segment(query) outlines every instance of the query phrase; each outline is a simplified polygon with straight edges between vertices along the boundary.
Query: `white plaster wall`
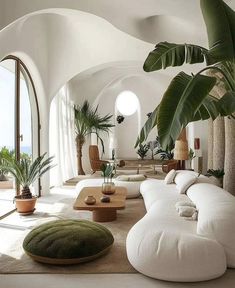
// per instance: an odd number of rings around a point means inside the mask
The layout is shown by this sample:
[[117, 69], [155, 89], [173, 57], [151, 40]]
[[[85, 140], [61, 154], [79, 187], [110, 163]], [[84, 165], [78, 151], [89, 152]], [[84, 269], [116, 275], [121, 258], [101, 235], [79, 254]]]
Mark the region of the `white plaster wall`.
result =
[[[154, 47], [150, 44], [142, 41], [128, 35], [120, 31], [103, 19], [87, 13], [65, 9], [49, 9], [51, 10], [40, 11], [23, 17], [2, 30], [0, 33], [0, 59], [10, 54], [18, 56], [27, 66], [33, 78], [37, 92], [39, 104], [41, 123], [41, 152], [48, 152], [49, 147], [48, 143], [49, 135], [49, 109], [50, 103], [55, 94], [62, 86], [76, 75], [84, 71], [88, 70], [92, 67], [102, 65], [106, 63], [127, 61], [132, 62], [138, 61], [143, 63], [147, 55]], [[153, 106], [155, 107], [172, 78], [181, 68], [170, 68], [163, 72], [149, 73], [146, 82], [132, 80], [124, 81], [127, 75], [130, 80], [134, 74], [139, 73], [140, 68], [133, 67], [129, 70], [124, 72], [121, 70], [112, 74], [112, 64], [108, 71], [113, 77], [107, 76], [106, 70], [102, 75], [103, 80], [102, 85], [93, 80], [100, 79], [99, 70], [92, 75], [83, 79], [87, 85], [81, 86], [82, 80], [76, 86], [74, 97], [79, 103], [81, 99], [88, 98], [93, 101], [98, 97], [113, 89], [113, 95], [117, 95], [118, 89], [110, 88], [121, 81], [122, 85], [137, 94], [140, 100], [140, 105], [144, 114], [151, 111]], [[49, 184], [47, 175], [43, 182], [44, 193], [48, 192]], [[196, 70], [196, 66], [192, 66], [182, 69], [190, 72]], [[105, 104], [101, 107], [106, 107], [106, 99]], [[110, 86], [110, 79], [112, 83]], [[91, 87], [89, 90], [87, 86]], [[143, 122], [145, 115], [142, 119]]]
[[[41, 152], [49, 152], [48, 138], [49, 140], [49, 108], [51, 100], [59, 89], [68, 81], [80, 72], [96, 65], [99, 65], [107, 62], [129, 60], [142, 60], [150, 49], [151, 45], [128, 35], [115, 28], [108, 22], [94, 15], [77, 11], [63, 9], [53, 10], [47, 11], [42, 11], [25, 16], [3, 29], [0, 33], [0, 59], [11, 54], [19, 57], [27, 66], [31, 74], [35, 84], [38, 98], [41, 122]], [[47, 193], [49, 189], [49, 177], [47, 174], [42, 181], [43, 187], [43, 193]]]

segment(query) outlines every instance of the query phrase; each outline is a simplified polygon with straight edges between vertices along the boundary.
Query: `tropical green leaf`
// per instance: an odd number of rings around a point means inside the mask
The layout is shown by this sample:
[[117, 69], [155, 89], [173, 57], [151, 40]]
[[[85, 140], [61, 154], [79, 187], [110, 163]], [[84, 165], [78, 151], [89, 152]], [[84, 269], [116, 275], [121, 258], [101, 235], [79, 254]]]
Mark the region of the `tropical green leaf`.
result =
[[198, 74], [195, 76], [190, 76], [184, 73], [185, 72], [181, 72], [173, 79], [164, 95], [159, 107], [158, 115], [157, 119], [158, 131], [159, 138], [161, 145], [164, 150], [171, 150], [175, 141], [178, 137], [182, 129], [190, 122], [194, 119], [195, 110], [197, 111], [205, 98], [209, 93], [217, 81], [214, 77], [210, 77]]
[[165, 42], [161, 42], [156, 45], [154, 50], [150, 53], [145, 61], [143, 69], [147, 72], [155, 71], [157, 70], [164, 69], [171, 66], [180, 66], [186, 63], [192, 64], [196, 63], [200, 63], [204, 61], [205, 57], [206, 57], [207, 49], [196, 45], [188, 44], [178, 44]]
[[150, 132], [157, 124], [157, 115], [159, 106], [157, 106], [154, 111], [153, 111], [148, 119], [141, 130], [136, 142], [135, 147], [136, 148], [142, 143], [146, 140]]
[[222, 61], [227, 60], [231, 60], [235, 58], [235, 12], [225, 3], [221, 0], [200, 0], [201, 8], [205, 23], [207, 28], [207, 32], [209, 43], [209, 48], [207, 63], [210, 65]]
[[193, 118], [191, 122], [197, 121], [200, 120], [206, 120], [210, 118], [212, 118], [212, 120], [217, 119], [215, 118], [219, 116], [219, 112], [217, 106], [218, 99], [210, 95], [208, 95], [203, 101], [201, 105], [195, 113]]
[[227, 116], [232, 115], [235, 111], [235, 92], [231, 91], [227, 91], [224, 96], [218, 100], [217, 105], [218, 110], [220, 111], [220, 115], [223, 116]]

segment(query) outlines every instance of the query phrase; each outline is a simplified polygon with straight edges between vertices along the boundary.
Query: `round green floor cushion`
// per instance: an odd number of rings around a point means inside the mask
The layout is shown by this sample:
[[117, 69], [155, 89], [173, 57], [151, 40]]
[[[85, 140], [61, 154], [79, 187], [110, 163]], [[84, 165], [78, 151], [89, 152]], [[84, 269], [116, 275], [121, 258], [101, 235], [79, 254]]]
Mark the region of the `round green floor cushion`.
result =
[[56, 220], [54, 221], [50, 221], [35, 228], [24, 238], [23, 247], [25, 252], [35, 260], [41, 262], [51, 264], [59, 264], [63, 265], [68, 264], [75, 264], [92, 260], [102, 255], [110, 249], [114, 241], [114, 239], [110, 231], [102, 225], [86, 220]]

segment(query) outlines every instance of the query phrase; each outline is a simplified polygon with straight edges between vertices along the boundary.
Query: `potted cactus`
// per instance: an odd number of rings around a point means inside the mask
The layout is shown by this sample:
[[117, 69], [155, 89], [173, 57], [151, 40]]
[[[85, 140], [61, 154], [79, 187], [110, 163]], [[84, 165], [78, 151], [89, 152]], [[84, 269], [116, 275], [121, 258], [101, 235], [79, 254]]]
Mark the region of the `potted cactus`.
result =
[[17, 184], [21, 186], [21, 191], [20, 195], [15, 196], [14, 200], [16, 204], [17, 211], [23, 215], [28, 215], [34, 213], [35, 207], [37, 197], [32, 195], [30, 188], [31, 185], [39, 178], [52, 168], [55, 165], [51, 165], [52, 161], [54, 157], [50, 157], [45, 160], [46, 152], [43, 155], [36, 158], [33, 162], [28, 158], [23, 158], [19, 160], [19, 161], [13, 158], [7, 157], [9, 156], [4, 156], [4, 164], [0, 164], [0, 169], [4, 169], [7, 168], [9, 174], [11, 174], [16, 180]]

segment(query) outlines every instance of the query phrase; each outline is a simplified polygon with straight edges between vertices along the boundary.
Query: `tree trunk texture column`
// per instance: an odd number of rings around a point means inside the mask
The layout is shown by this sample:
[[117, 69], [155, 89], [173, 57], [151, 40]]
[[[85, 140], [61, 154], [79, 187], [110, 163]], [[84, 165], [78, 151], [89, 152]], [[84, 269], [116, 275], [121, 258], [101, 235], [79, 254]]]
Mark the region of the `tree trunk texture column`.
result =
[[225, 136], [226, 134], [225, 143], [225, 159], [224, 168], [225, 172], [224, 181], [224, 189], [228, 191], [232, 194], [235, 195], [235, 162], [234, 158], [235, 152], [235, 120], [231, 118], [231, 120], [227, 116], [225, 119]]
[[[235, 163], [234, 159], [235, 149], [235, 119], [224, 118], [218, 117], [215, 121], [209, 120], [208, 141], [208, 169], [224, 169], [225, 173], [223, 186], [225, 190], [229, 191], [231, 194], [235, 195]], [[218, 86], [217, 84], [210, 93], [215, 97], [219, 99], [224, 95], [226, 91], [224, 86], [220, 82]], [[214, 74], [210, 72], [206, 74], [209, 76], [215, 76], [218, 80], [222, 77], [220, 73], [216, 73]]]
[[77, 161], [78, 175], [85, 175], [85, 173], [82, 166], [82, 148], [84, 144], [84, 140], [79, 137], [76, 137], [77, 155]]
[[208, 122], [208, 167], [206, 168], [211, 169], [213, 169], [213, 141], [214, 143], [213, 138], [213, 123], [212, 119], [209, 119]]
[[218, 118], [214, 120], [213, 125], [213, 169], [222, 169], [224, 168], [225, 150], [225, 129], [224, 118], [220, 117], [218, 117]]

